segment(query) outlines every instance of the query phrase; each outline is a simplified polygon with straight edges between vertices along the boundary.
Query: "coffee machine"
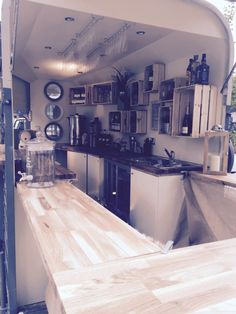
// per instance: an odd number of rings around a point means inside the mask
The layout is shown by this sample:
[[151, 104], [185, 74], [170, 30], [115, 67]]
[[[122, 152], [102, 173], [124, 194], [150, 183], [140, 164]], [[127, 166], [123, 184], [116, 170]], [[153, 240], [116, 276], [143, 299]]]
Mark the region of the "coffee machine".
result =
[[89, 129], [89, 146], [92, 148], [96, 148], [97, 146], [98, 136], [100, 132], [101, 128], [100, 122], [98, 118], [96, 116], [91, 122], [90, 120]]
[[72, 145], [81, 145], [82, 143], [82, 135], [85, 131], [85, 116], [77, 114], [73, 114], [75, 115], [71, 115], [68, 117], [69, 125], [69, 144]]

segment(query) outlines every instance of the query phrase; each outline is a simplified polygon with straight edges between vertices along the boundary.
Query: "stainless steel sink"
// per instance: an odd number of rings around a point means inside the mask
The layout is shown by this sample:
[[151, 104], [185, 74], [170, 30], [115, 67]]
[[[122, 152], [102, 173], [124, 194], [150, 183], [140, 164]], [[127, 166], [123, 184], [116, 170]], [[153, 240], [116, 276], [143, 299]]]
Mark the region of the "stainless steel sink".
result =
[[181, 167], [183, 165], [180, 163], [174, 163], [176, 164], [172, 164], [168, 165], [167, 164], [163, 165], [159, 164], [154, 164], [153, 167], [160, 169], [168, 169], [172, 168], [173, 169]]
[[129, 161], [132, 163], [141, 165], [152, 166], [156, 164], [159, 164], [159, 160], [157, 159], [153, 159], [146, 157], [139, 157], [135, 158], [129, 158]]
[[162, 163], [161, 168], [172, 168], [181, 167], [182, 165], [182, 163], [178, 161], [174, 160], [162, 160]]
[[201, 170], [201, 165], [197, 165], [193, 163], [163, 157], [159, 156], [134, 156], [132, 157], [127, 157], [126, 159], [131, 165], [146, 169], [152, 170], [156, 173], [158, 170], [163, 171], [169, 171], [173, 170], [175, 172], [179, 170], [179, 171], [186, 170]]

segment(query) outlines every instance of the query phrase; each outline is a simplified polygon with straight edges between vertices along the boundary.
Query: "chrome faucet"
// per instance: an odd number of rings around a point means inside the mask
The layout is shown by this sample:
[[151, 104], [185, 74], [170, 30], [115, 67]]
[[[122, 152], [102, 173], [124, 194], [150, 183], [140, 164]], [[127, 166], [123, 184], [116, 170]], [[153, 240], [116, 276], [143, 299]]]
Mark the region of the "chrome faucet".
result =
[[173, 150], [169, 151], [168, 152], [167, 148], [164, 149], [168, 157], [170, 162], [174, 162], [175, 160], [175, 152]]
[[23, 114], [17, 115], [17, 113], [14, 117], [14, 121], [13, 128], [16, 129], [21, 129], [23, 124], [23, 129], [26, 129], [27, 122], [31, 122], [32, 120], [32, 111], [30, 110], [28, 114]]

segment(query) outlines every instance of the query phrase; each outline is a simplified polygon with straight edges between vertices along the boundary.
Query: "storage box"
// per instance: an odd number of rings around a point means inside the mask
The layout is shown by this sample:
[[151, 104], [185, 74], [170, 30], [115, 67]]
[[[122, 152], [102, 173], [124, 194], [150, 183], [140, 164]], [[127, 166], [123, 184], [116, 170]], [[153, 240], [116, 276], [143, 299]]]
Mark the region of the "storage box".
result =
[[204, 137], [206, 131], [211, 129], [216, 122], [216, 115], [217, 93], [217, 88], [212, 85], [201, 85], [197, 84], [194, 85], [176, 88], [174, 92], [173, 107], [172, 130], [172, 135], [176, 136], [181, 135], [182, 125], [186, 111], [188, 105], [192, 119], [192, 132], [190, 136], [194, 138]]

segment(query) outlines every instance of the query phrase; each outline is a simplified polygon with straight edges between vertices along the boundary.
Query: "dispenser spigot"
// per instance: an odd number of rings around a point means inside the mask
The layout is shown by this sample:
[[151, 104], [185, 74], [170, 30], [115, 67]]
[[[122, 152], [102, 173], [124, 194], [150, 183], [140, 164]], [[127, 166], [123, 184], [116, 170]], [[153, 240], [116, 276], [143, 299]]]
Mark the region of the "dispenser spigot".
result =
[[32, 181], [33, 180], [33, 176], [31, 175], [27, 175], [27, 174], [20, 171], [18, 171], [18, 174], [22, 176], [19, 181], [21, 182], [22, 181]]

